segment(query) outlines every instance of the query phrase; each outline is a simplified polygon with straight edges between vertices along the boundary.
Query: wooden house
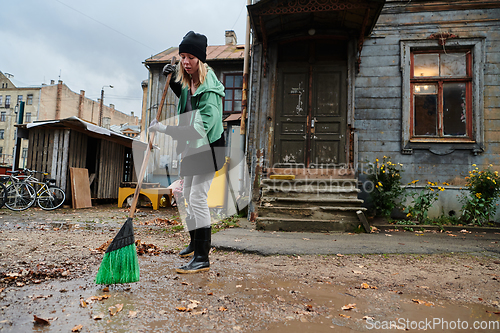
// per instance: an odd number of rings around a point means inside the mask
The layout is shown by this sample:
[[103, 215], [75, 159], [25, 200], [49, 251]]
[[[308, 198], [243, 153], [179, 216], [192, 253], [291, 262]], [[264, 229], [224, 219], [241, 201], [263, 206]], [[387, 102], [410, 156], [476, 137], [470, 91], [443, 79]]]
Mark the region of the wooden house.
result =
[[260, 0], [247, 7], [251, 17], [253, 36], [247, 147], [252, 180], [251, 217], [262, 228], [272, 230], [347, 230], [357, 227], [356, 212], [369, 204], [366, 200], [369, 189], [365, 172], [367, 164], [385, 156], [394, 162], [403, 164], [403, 183], [415, 180], [449, 183], [430, 215], [458, 213], [461, 206], [457, 198], [468, 174], [474, 164], [481, 168], [492, 164], [496, 169], [500, 164], [499, 119], [500, 103], [500, 2], [489, 0], [411, 0], [323, 0]]
[[51, 178], [56, 179], [56, 185], [66, 191], [67, 200], [71, 199], [70, 171], [71, 167], [88, 169], [91, 186], [91, 199], [117, 199], [121, 182], [131, 182], [135, 178], [132, 155], [132, 144], [146, 145], [139, 141], [84, 121], [76, 117], [71, 117], [65, 119], [50, 121], [37, 122], [21, 125], [20, 129], [29, 140], [29, 146], [26, 164], [27, 168], [49, 173]]

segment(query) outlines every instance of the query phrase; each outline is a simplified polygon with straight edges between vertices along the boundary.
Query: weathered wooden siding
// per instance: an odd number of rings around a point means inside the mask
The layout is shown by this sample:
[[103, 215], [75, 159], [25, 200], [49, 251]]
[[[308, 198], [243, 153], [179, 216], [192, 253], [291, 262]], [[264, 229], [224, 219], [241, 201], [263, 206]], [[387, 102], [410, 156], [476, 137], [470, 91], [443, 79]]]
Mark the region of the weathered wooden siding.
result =
[[[69, 168], [73, 167], [76, 168], [87, 168], [86, 160], [87, 162], [87, 148], [88, 136], [80, 132], [75, 131], [71, 131], [70, 136], [69, 148], [68, 152], [67, 175], [71, 174], [70, 173]], [[66, 177], [66, 188], [71, 190], [71, 182], [70, 177]]]
[[97, 186], [96, 199], [103, 199], [118, 198], [118, 193], [121, 181], [122, 182], [125, 158], [125, 147], [116, 143], [104, 140], [100, 140], [100, 146], [98, 162], [98, 171], [96, 177]]
[[[359, 134], [359, 153], [360, 162], [371, 161], [378, 157], [389, 156], [393, 161], [405, 164], [404, 181], [418, 179], [442, 182], [465, 176], [473, 163], [482, 166], [493, 164], [499, 165], [500, 115], [500, 84], [498, 78], [500, 71], [500, 9], [454, 10], [435, 12], [411, 12], [419, 9], [409, 4], [405, 11], [401, 11], [401, 4], [396, 0], [387, 4], [376, 25], [372, 38], [366, 40], [363, 47], [360, 72], [356, 79], [355, 97], [355, 124]], [[401, 98], [400, 41], [425, 39], [434, 33], [449, 32], [462, 38], [485, 37], [486, 59], [484, 71], [484, 122], [485, 152], [476, 156], [469, 151], [456, 151], [447, 155], [435, 155], [427, 150], [414, 150], [412, 155], [401, 155]]]
[[[499, 170], [500, 166], [500, 66], [500, 9], [497, 4], [488, 9], [473, 9], [466, 3], [467, 9], [451, 8], [442, 0], [437, 8], [448, 9], [439, 11], [425, 11], [425, 0], [416, 4], [405, 1], [388, 1], [378, 21], [371, 38], [365, 40], [361, 56], [361, 67], [355, 83], [355, 126], [358, 132], [359, 144], [359, 161], [362, 167], [364, 162], [372, 162], [377, 158], [388, 157], [394, 162], [398, 162], [404, 164], [403, 183], [418, 179], [422, 181], [434, 181], [451, 183], [456, 195], [460, 186], [465, 182], [464, 178], [474, 163], [480, 168], [493, 164], [495, 170]], [[475, 155], [469, 150], [456, 150], [449, 154], [437, 155], [425, 149], [413, 149], [412, 154], [402, 154], [402, 73], [400, 69], [400, 40], [425, 40], [433, 33], [448, 32], [463, 38], [484, 38], [485, 60], [482, 87], [484, 106], [484, 145], [484, 152]], [[437, 1], [427, 1], [430, 6], [436, 5]], [[475, 1], [479, 6], [481, 1]]]
[[30, 129], [29, 140], [30, 144], [28, 150], [27, 167], [37, 171], [49, 173], [51, 178], [56, 179], [56, 185], [61, 187], [65, 192], [67, 187], [68, 163], [68, 151], [70, 132], [69, 130], [42, 128]]

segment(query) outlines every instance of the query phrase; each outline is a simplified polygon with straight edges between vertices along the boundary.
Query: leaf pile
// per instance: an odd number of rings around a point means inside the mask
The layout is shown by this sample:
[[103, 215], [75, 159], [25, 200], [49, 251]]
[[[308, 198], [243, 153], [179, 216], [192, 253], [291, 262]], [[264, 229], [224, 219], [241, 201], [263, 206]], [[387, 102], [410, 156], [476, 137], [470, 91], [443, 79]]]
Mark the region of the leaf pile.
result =
[[167, 226], [180, 225], [181, 223], [173, 219], [155, 218], [154, 220], [139, 222], [138, 221], [139, 225], [158, 226], [164, 227]]
[[147, 244], [143, 243], [139, 240], [136, 240], [136, 250], [138, 255], [158, 255], [162, 252], [161, 248], [160, 248], [153, 244]]
[[[163, 252], [166, 252], [161, 250], [161, 248], [153, 244], [148, 244], [142, 243], [140, 240], [136, 240], [135, 245], [136, 243], [136, 250], [138, 255], [158, 255]], [[107, 251], [106, 250], [113, 240], [111, 239], [96, 248], [96, 251], [101, 252], [99, 253], [103, 254]]]
[[67, 268], [55, 267], [52, 265], [45, 266], [45, 265], [38, 264], [35, 270], [29, 269], [30, 268], [25, 269], [23, 268], [16, 272], [0, 272], [0, 285], [5, 286], [16, 286], [21, 287], [29, 283], [38, 284], [46, 280], [58, 278], [64, 278], [69, 276], [70, 274]]

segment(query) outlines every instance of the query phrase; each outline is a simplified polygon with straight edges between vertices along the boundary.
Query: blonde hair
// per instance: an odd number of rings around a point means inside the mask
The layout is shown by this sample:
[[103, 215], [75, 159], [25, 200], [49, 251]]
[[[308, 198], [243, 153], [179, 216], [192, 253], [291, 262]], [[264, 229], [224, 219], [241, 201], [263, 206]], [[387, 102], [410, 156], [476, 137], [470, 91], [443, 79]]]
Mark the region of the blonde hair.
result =
[[[191, 81], [191, 75], [187, 73], [181, 64], [180, 60], [177, 67], [176, 83], [177, 82], [181, 82], [183, 88], [190, 87]], [[202, 62], [198, 59], [199, 63], [198, 76], [199, 82], [197, 86], [197, 87], [202, 84], [203, 84], [206, 78], [208, 71], [209, 67], [210, 68], [207, 64]]]

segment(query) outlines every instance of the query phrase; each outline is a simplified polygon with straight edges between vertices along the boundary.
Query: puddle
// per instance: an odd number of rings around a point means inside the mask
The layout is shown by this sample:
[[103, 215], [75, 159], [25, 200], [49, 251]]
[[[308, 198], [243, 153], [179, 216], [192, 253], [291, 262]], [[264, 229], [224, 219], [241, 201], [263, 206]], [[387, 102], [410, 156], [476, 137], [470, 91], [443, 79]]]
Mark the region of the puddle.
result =
[[[477, 332], [490, 332], [499, 327], [500, 316], [493, 313], [495, 309], [485, 306], [453, 303], [415, 294], [400, 294], [396, 291], [372, 289], [356, 289], [356, 284], [347, 283], [340, 285], [326, 282], [310, 281], [304, 278], [293, 279], [270, 272], [263, 266], [250, 271], [236, 262], [222, 259], [216, 261], [208, 273], [185, 275], [175, 274], [174, 269], [186, 261], [174, 255], [163, 255], [156, 257], [140, 257], [141, 283], [113, 286], [106, 292], [93, 283], [93, 275], [67, 281], [50, 281], [17, 289], [9, 288], [0, 295], [1, 332], [69, 332], [77, 325], [83, 325], [82, 332], [274, 332], [351, 332], [382, 331], [404, 329], [415, 331], [420, 327], [429, 330], [452, 332], [462, 331], [466, 324], [469, 330]], [[86, 301], [92, 296], [110, 295], [105, 299], [89, 303], [84, 309], [80, 304], [80, 296]], [[51, 320], [50, 326], [38, 326], [33, 324], [33, 315]], [[117, 304], [123, 304], [123, 309], [114, 315], [110, 315], [109, 308]], [[351, 310], [341, 310], [347, 304], [355, 304]], [[189, 308], [193, 311], [183, 313], [176, 308]], [[479, 323], [479, 329], [473, 329], [474, 323]]]

